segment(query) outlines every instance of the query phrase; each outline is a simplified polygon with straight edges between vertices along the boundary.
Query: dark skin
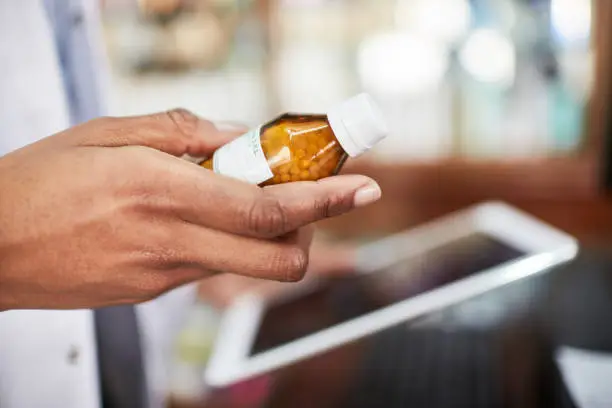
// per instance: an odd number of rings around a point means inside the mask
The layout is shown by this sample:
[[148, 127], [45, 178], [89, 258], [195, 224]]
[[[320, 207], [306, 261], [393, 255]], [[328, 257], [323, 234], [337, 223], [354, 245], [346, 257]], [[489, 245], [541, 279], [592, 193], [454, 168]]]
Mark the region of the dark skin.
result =
[[298, 281], [307, 270], [312, 233], [302, 228], [324, 218], [339, 215], [378, 199], [381, 191], [373, 180], [362, 176], [339, 176], [316, 182], [292, 183], [263, 189], [212, 173], [179, 158], [184, 155], [206, 157], [237, 134], [217, 130], [214, 125], [182, 109], [159, 114], [129, 118], [101, 118], [67, 130], [0, 158], [0, 310], [31, 308], [88, 308], [146, 301], [178, 286], [220, 273], [236, 274], [277, 281]]
[[[233, 274], [220, 274], [203, 281], [197, 286], [200, 298], [210, 304], [222, 309], [228, 306], [238, 297], [247, 293], [256, 293], [261, 296], [272, 297], [290, 288], [291, 283], [269, 281]], [[352, 273], [355, 269], [356, 247], [349, 244], [326, 243], [316, 239], [311, 245], [307, 275], [314, 278], [341, 276]]]

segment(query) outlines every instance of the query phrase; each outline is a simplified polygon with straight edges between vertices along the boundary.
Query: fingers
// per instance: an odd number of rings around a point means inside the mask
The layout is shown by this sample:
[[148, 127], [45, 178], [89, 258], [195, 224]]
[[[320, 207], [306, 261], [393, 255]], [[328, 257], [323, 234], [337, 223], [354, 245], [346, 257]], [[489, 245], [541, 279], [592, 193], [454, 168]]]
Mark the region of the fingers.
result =
[[264, 238], [278, 237], [324, 218], [340, 215], [355, 208], [369, 204], [379, 199], [381, 195], [380, 187], [370, 178], [357, 175], [338, 176], [314, 182], [296, 182], [263, 189], [195, 168], [185, 172], [180, 179], [165, 178], [166, 182], [172, 183], [175, 210], [185, 221], [244, 236]]
[[243, 129], [227, 128], [220, 130], [211, 122], [203, 119], [182, 108], [150, 115], [133, 117], [113, 118], [101, 118], [81, 125], [92, 129], [85, 129], [81, 132], [71, 132], [71, 136], [77, 139], [72, 141], [81, 146], [117, 147], [130, 146], [146, 146], [176, 156], [188, 155], [194, 157], [208, 157], [217, 149], [243, 133]]
[[218, 132], [222, 136], [210, 142], [211, 146], [210, 152], [207, 151], [205, 155], [195, 156], [191, 156], [187, 154], [183, 155], [182, 158], [192, 163], [199, 164], [204, 160], [209, 158], [212, 156], [212, 152], [216, 150], [222, 146], [243, 135], [249, 131], [249, 128], [241, 124], [225, 122], [215, 122], [214, 124]]
[[[261, 279], [285, 282], [294, 282], [302, 279], [307, 269], [310, 241], [301, 236], [298, 230], [280, 238], [269, 240], [245, 237], [185, 224], [185, 229], [173, 239], [171, 245], [174, 249], [171, 254], [171, 259], [161, 259], [163, 268], [178, 269], [186, 268], [195, 271], [199, 268], [199, 276], [194, 275], [192, 280], [209, 275], [211, 270], [220, 273], [228, 273]], [[160, 261], [159, 257], [155, 257], [155, 262]]]
[[[183, 220], [224, 231], [247, 236], [268, 238], [277, 237], [324, 218], [338, 215], [378, 200], [382, 192], [377, 184], [369, 178], [355, 175], [334, 177], [315, 182], [302, 182], [270, 187], [263, 189], [211, 173], [189, 163], [150, 154], [143, 154], [150, 165], [139, 174], [139, 181], [153, 168], [158, 170], [152, 178], [150, 173], [147, 187], [143, 188], [149, 196], [161, 198], [160, 202], [168, 203], [168, 195], [173, 204], [171, 210]], [[197, 157], [208, 155], [221, 145], [237, 135], [235, 131], [221, 132], [211, 122], [200, 119], [187, 111], [179, 109], [159, 114], [128, 118], [107, 118], [85, 124], [93, 128], [70, 133], [73, 143], [83, 146], [120, 147], [148, 147], [176, 156], [187, 155]]]
[[[227, 274], [219, 274], [203, 280], [198, 283], [198, 292], [201, 299], [220, 308], [226, 307], [234, 300], [245, 293], [255, 293], [263, 297], [270, 297], [288, 288], [287, 283], [265, 281], [243, 276]], [[307, 273], [310, 277], [319, 276], [343, 276], [354, 270], [355, 254], [355, 248], [350, 245], [343, 245], [324, 243], [314, 244], [310, 247], [309, 264]], [[311, 238], [312, 228], [300, 230], [300, 235], [306, 239]], [[294, 287], [292, 283], [290, 287]]]

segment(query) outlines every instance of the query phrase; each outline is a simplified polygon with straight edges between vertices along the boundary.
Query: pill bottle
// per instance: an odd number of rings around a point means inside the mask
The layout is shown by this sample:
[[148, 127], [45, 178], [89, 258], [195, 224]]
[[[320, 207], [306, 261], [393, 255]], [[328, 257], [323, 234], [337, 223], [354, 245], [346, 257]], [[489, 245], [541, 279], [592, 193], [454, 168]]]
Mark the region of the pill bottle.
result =
[[316, 114], [284, 114], [268, 123], [249, 132], [218, 149], [211, 158], [201, 163], [202, 166], [217, 173], [238, 179], [253, 184], [265, 186], [296, 181], [312, 181], [337, 174], [348, 157], [356, 157], [368, 150], [387, 136], [388, 131], [383, 116], [371, 98], [366, 94], [360, 94], [330, 109], [326, 115]]

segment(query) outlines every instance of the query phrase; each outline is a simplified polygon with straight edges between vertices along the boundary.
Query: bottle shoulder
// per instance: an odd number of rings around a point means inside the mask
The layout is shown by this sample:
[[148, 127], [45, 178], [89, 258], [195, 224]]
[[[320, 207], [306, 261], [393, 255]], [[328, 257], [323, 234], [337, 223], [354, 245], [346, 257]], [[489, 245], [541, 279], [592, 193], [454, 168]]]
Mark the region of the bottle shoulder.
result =
[[311, 123], [315, 124], [318, 122], [322, 122], [327, 123], [327, 116], [323, 114], [315, 114], [293, 113], [283, 113], [275, 118], [268, 122], [268, 124], [282, 125], [299, 124]]

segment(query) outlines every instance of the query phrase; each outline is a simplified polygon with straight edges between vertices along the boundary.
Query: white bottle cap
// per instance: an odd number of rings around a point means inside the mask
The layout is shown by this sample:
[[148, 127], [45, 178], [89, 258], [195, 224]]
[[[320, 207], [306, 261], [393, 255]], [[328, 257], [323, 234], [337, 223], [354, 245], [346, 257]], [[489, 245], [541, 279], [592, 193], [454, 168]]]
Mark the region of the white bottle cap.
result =
[[382, 114], [370, 96], [364, 93], [347, 100], [329, 110], [327, 115], [328, 121], [335, 135], [343, 149], [352, 157], [358, 156], [371, 148], [383, 139], [388, 135], [388, 129]]

